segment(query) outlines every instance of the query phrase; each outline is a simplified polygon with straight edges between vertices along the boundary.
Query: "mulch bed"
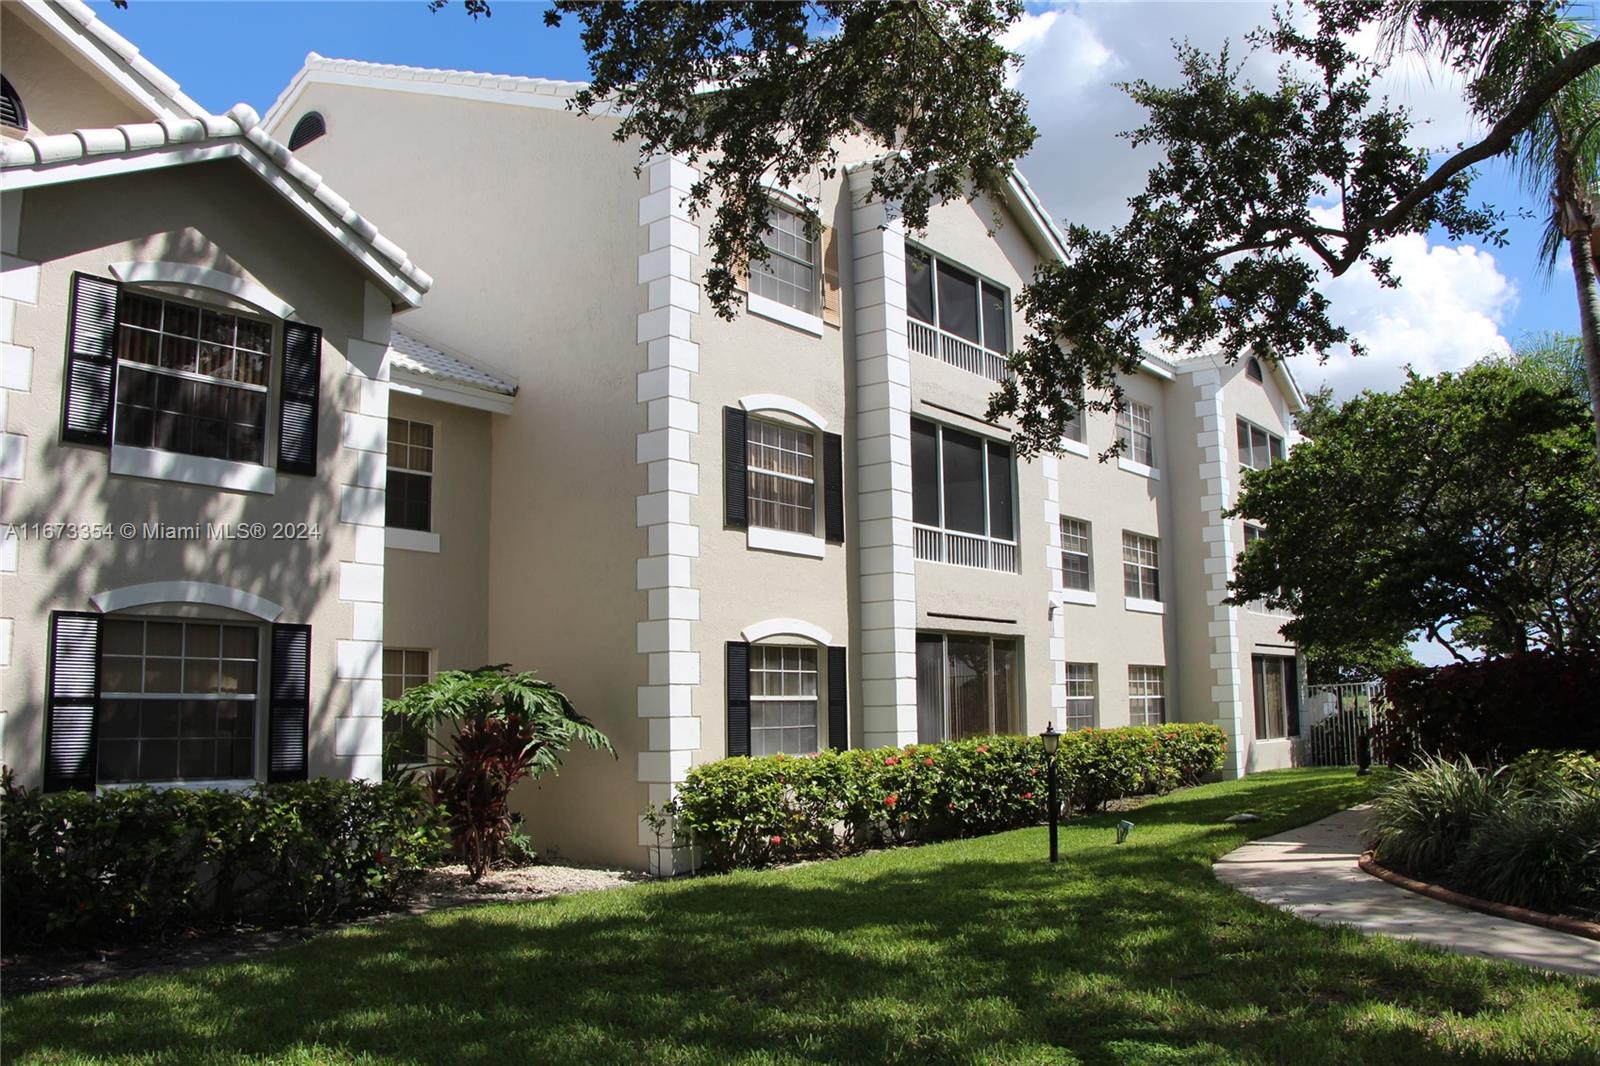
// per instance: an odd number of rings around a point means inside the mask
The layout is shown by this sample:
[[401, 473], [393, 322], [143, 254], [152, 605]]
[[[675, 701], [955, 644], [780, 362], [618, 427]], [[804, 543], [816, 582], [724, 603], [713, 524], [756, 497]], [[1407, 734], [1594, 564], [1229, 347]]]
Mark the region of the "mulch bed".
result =
[[1440, 885], [1419, 881], [1385, 867], [1375, 860], [1371, 851], [1365, 851], [1357, 861], [1363, 871], [1398, 887], [1447, 903], [1489, 915], [1508, 919], [1600, 941], [1600, 923], [1568, 915], [1555, 915], [1507, 904], [1480, 899]]
[[606, 889], [648, 879], [646, 875], [633, 871], [566, 865], [542, 864], [489, 871], [479, 883], [469, 882], [464, 865], [448, 866], [430, 870], [415, 893], [393, 910], [342, 922], [284, 928], [241, 927], [223, 931], [204, 931], [165, 942], [101, 949], [41, 950], [0, 957], [0, 995], [7, 999], [39, 991], [166, 972], [197, 966], [247, 959], [337, 930], [431, 912], [492, 903], [537, 901], [573, 892]]

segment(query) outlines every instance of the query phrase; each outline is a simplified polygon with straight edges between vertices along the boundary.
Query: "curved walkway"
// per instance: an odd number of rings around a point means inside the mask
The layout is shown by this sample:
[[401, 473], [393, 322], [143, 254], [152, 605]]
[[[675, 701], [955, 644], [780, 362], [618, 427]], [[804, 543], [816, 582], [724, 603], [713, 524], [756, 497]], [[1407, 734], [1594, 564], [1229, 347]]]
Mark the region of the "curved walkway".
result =
[[1290, 910], [1299, 917], [1325, 925], [1345, 925], [1367, 932], [1417, 940], [1450, 950], [1571, 973], [1600, 976], [1600, 941], [1470, 911], [1402, 889], [1362, 872], [1358, 866], [1366, 809], [1358, 807], [1297, 829], [1251, 842], [1218, 860], [1213, 869], [1219, 880], [1261, 901]]

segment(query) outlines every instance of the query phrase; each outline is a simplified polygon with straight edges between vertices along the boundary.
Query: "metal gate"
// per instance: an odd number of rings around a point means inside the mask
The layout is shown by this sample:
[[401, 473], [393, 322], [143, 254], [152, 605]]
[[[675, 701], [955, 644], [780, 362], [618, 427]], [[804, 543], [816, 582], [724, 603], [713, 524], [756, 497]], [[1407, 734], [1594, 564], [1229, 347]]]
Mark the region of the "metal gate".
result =
[[1358, 739], [1371, 730], [1374, 719], [1374, 702], [1378, 699], [1382, 686], [1381, 679], [1362, 682], [1307, 686], [1302, 704], [1302, 714], [1305, 718], [1305, 760], [1312, 766], [1340, 766], [1357, 764]]

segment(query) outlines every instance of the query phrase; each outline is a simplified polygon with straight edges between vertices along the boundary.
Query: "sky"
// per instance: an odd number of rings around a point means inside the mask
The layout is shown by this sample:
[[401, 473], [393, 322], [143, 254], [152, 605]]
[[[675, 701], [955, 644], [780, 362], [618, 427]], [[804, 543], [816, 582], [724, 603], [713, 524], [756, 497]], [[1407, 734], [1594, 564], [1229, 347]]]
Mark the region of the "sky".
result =
[[[90, 5], [206, 108], [218, 113], [243, 100], [264, 114], [312, 50], [329, 57], [573, 80], [586, 78], [586, 58], [574, 27], [545, 28], [543, 3], [494, 1], [492, 18], [474, 21], [456, 4], [431, 14], [424, 0], [341, 2], [281, 0], [133, 0], [125, 11], [98, 0]], [[1114, 83], [1141, 78], [1169, 86], [1178, 79], [1172, 44], [1183, 39], [1210, 53], [1231, 40], [1236, 57], [1244, 52], [1243, 36], [1270, 17], [1270, 3], [1103, 2], [1033, 5], [1006, 42], [1026, 60], [1013, 79], [1026, 96], [1040, 137], [1021, 167], [1055, 219], [1105, 228], [1125, 220], [1127, 199], [1141, 189], [1152, 155], [1134, 151], [1117, 133], [1140, 124], [1142, 113]], [[1450, 243], [1440, 234], [1401, 237], [1387, 246], [1403, 285], [1385, 290], [1362, 269], [1325, 282], [1335, 319], [1364, 341], [1370, 353], [1361, 360], [1338, 354], [1323, 365], [1301, 358], [1291, 366], [1307, 390], [1327, 384], [1342, 398], [1365, 388], [1395, 388], [1408, 364], [1424, 374], [1459, 369], [1490, 353], [1506, 351], [1522, 335], [1549, 330], [1577, 332], [1577, 313], [1570, 266], [1563, 262], [1548, 274], [1537, 260], [1544, 201], [1523, 191], [1505, 165], [1490, 163], [1474, 185], [1477, 198], [1506, 212], [1510, 243], [1505, 247]], [[1414, 112], [1426, 144], [1443, 152], [1475, 133], [1453, 76], [1410, 58], [1390, 69], [1380, 90]], [[1248, 60], [1247, 73], [1269, 79], [1276, 63], [1262, 55]], [[1426, 662], [1447, 658], [1441, 649], [1417, 648]]]

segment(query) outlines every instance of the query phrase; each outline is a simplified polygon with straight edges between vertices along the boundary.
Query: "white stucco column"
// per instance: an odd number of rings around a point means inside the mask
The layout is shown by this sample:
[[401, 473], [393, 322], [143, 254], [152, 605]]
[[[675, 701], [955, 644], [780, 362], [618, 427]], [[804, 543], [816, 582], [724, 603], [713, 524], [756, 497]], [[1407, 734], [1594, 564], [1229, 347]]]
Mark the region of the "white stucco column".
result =
[[1210, 614], [1206, 629], [1210, 644], [1209, 666], [1212, 672], [1211, 700], [1216, 711], [1215, 723], [1226, 733], [1227, 747], [1222, 774], [1224, 778], [1242, 777], [1245, 771], [1243, 715], [1236, 608], [1226, 603], [1234, 558], [1230, 522], [1222, 516], [1229, 503], [1230, 489], [1227, 457], [1222, 434], [1225, 421], [1220, 371], [1212, 369], [1196, 371], [1191, 377], [1199, 396], [1194, 408], [1200, 426], [1196, 442], [1201, 461], [1198, 473], [1201, 484], [1202, 537], [1204, 542], [1203, 569], [1206, 578], [1205, 595]]
[[915, 571], [913, 548], [910, 425], [910, 367], [907, 347], [904, 226], [893, 210], [881, 202], [864, 202], [871, 171], [864, 169], [851, 173], [853, 266], [856, 340], [857, 514], [860, 522], [857, 543], [860, 579], [860, 661], [863, 743], [869, 747], [911, 743], [917, 740], [915, 632], [916, 616]]

